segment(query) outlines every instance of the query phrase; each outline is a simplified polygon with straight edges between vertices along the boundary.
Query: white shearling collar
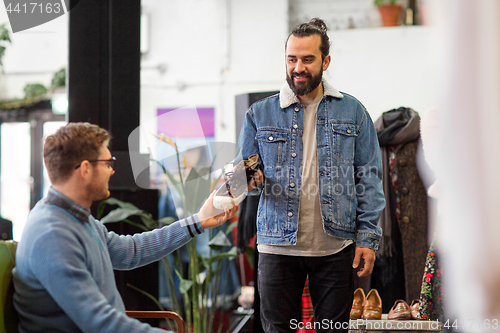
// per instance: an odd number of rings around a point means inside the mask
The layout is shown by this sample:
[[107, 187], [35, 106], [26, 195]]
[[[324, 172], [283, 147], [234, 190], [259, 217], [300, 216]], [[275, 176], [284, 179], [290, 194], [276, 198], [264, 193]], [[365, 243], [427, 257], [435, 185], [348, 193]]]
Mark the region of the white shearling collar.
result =
[[[285, 82], [280, 91], [279, 100], [280, 98], [280, 107], [284, 109], [285, 108], [295, 103], [300, 103], [299, 99], [296, 96], [290, 88], [287, 82]], [[326, 95], [338, 98], [343, 98], [343, 95], [336, 89], [327, 82], [328, 81], [323, 80], [324, 95]]]

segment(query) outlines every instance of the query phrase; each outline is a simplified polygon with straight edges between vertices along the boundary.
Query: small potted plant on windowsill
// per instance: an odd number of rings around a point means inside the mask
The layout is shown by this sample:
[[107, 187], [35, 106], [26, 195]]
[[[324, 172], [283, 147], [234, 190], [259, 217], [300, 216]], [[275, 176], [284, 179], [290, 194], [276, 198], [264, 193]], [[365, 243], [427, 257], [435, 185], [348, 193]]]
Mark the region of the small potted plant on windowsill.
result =
[[398, 0], [374, 0], [374, 3], [377, 7], [381, 15], [382, 21], [382, 26], [395, 26], [399, 25], [399, 21], [402, 8], [401, 4], [397, 4]]

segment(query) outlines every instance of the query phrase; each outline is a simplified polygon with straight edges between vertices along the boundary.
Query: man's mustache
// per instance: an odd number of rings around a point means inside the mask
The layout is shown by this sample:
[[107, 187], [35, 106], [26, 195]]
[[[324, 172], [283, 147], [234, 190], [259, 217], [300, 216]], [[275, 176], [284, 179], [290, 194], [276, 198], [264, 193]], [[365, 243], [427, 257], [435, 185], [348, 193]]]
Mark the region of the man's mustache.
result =
[[312, 77], [312, 75], [308, 73], [304, 72], [299, 73], [295, 72], [292, 72], [291, 75], [292, 79], [293, 78], [296, 76], [302, 76], [310, 78]]

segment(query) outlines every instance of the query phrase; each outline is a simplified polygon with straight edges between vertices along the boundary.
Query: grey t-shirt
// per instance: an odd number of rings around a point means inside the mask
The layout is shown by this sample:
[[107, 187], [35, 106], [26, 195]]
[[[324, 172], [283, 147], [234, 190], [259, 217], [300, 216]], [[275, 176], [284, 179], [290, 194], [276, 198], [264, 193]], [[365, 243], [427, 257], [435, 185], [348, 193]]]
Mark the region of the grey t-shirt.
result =
[[299, 209], [299, 218], [297, 236], [297, 243], [294, 245], [278, 245], [258, 244], [258, 251], [262, 253], [287, 255], [298, 256], [324, 256], [334, 254], [340, 251], [353, 242], [352, 240], [346, 240], [331, 236], [324, 232], [320, 203], [316, 130], [317, 108], [323, 97], [323, 95], [311, 101], [303, 102], [304, 108], [303, 154], [302, 171], [302, 182], [300, 190]]

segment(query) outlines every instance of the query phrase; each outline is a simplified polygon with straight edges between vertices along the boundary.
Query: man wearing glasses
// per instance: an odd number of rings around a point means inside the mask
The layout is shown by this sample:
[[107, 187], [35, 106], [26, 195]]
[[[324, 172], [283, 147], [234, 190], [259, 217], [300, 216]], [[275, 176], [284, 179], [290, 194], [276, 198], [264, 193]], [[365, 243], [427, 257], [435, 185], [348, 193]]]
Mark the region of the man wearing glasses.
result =
[[126, 316], [124, 304], [116, 287], [113, 269], [127, 270], [142, 266], [158, 260], [183, 245], [206, 229], [220, 225], [235, 215], [237, 205], [225, 211], [215, 209], [212, 204], [213, 192], [197, 214], [162, 228], [139, 234], [123, 236], [107, 231], [106, 227], [90, 215], [90, 207], [93, 201], [105, 199], [110, 195], [108, 184], [110, 178], [114, 173], [114, 160], [108, 148], [110, 134], [100, 127], [86, 123], [70, 123], [46, 138], [43, 151], [45, 163], [52, 185], [47, 195], [30, 212], [16, 255], [16, 266], [13, 273], [15, 287], [14, 302], [19, 315], [19, 332], [166, 332]]

